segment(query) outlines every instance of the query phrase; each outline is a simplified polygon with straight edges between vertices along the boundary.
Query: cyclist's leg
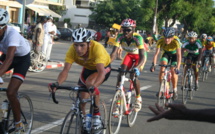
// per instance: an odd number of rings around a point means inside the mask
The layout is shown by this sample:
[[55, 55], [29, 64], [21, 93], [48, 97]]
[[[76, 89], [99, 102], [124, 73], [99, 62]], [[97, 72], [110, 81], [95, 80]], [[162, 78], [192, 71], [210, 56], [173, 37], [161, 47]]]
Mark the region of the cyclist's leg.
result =
[[198, 79], [198, 74], [199, 76], [198, 70], [196, 65], [198, 61], [198, 55], [193, 55], [192, 59], [192, 63], [196, 64], [194, 65], [192, 65], [194, 71], [195, 79], [195, 89], [197, 90], [199, 86]]
[[14, 68], [14, 72], [8, 86], [7, 91], [7, 96], [10, 102], [11, 107], [13, 111], [15, 123], [16, 125], [16, 130], [18, 131], [22, 131], [24, 130], [24, 126], [21, 120], [21, 113], [19, 100], [17, 98], [17, 93], [19, 89], [19, 88], [23, 82], [25, 78], [27, 72], [30, 65], [30, 54], [27, 54], [27, 55], [20, 57], [15, 57], [13, 62], [11, 66], [12, 67]]
[[[178, 80], [178, 76], [175, 72], [175, 67], [171, 67], [172, 80], [173, 92], [174, 94], [173, 95], [174, 99], [177, 99], [178, 96], [177, 87]], [[176, 54], [172, 54], [172, 58], [171, 65], [177, 66], [175, 65], [177, 65], [177, 58]]]
[[[169, 60], [169, 58], [168, 54], [164, 53], [161, 58], [160, 60], [160, 64], [163, 65], [167, 65]], [[163, 79], [165, 67], [160, 67], [159, 77], [159, 81], [161, 84], [162, 77]]]

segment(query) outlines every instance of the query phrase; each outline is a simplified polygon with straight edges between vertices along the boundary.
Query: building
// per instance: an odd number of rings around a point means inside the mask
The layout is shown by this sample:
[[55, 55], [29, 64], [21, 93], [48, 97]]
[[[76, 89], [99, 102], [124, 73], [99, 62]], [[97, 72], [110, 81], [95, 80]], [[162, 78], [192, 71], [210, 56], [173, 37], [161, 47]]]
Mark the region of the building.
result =
[[18, 2], [15, 0], [0, 0], [0, 8], [6, 9], [9, 13], [10, 15], [10, 23], [16, 23], [20, 22], [19, 14], [20, 14], [22, 10], [20, 9], [22, 9], [22, 5]]
[[91, 12], [90, 8], [93, 8], [95, 4], [96, 4], [100, 1], [102, 0], [65, 0], [65, 5], [67, 9], [67, 13], [61, 17], [60, 21], [64, 21], [64, 19], [69, 18], [72, 25], [72, 28], [75, 28], [79, 25], [77, 24], [81, 24], [83, 27], [87, 27], [89, 24], [89, 20], [90, 22], [89, 15], [93, 12]]

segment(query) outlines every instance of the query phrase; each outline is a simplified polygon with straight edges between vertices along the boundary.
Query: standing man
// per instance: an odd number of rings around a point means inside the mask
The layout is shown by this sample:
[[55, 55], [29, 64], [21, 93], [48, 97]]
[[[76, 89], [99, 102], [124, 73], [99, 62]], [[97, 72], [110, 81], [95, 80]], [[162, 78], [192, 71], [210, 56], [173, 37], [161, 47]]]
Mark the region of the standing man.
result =
[[3, 53], [3, 54], [0, 58], [0, 77], [7, 71], [13, 68], [14, 70], [13, 74], [10, 80], [8, 85], [6, 94], [13, 112], [15, 123], [15, 134], [19, 134], [25, 131], [25, 127], [23, 123], [22, 124], [21, 115], [20, 104], [18, 99], [17, 96], [18, 91], [24, 80], [27, 72], [30, 65], [30, 47], [29, 43], [21, 34], [16, 31], [13, 27], [7, 26], [7, 24], [9, 21], [9, 13], [5, 10], [0, 8], [0, 49]]
[[44, 29], [43, 25], [46, 23], [46, 19], [45, 18], [41, 18], [41, 19], [37, 25], [36, 26], [34, 30], [33, 38], [32, 42], [33, 40], [33, 49], [35, 53], [39, 54], [39, 53], [41, 50], [42, 44], [43, 46], [44, 36]]
[[46, 60], [48, 60], [48, 57], [47, 56], [49, 52], [47, 51], [50, 51], [50, 46], [48, 50], [48, 46], [51, 45], [52, 45], [52, 39], [51, 35], [55, 33], [54, 32], [52, 29], [53, 29], [52, 26], [53, 22], [52, 24], [53, 18], [50, 16], [49, 16], [46, 23], [44, 25], [44, 42], [42, 47], [42, 51], [46, 56]]

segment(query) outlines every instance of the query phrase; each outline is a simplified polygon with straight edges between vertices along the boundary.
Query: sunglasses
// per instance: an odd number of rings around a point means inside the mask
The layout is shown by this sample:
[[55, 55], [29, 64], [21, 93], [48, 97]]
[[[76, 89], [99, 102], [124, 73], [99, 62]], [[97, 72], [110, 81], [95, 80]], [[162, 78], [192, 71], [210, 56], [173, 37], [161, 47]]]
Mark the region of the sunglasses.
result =
[[123, 32], [131, 32], [133, 30], [131, 29], [123, 29]]
[[0, 30], [1, 30], [7, 25], [2, 25], [4, 26], [0, 26]]

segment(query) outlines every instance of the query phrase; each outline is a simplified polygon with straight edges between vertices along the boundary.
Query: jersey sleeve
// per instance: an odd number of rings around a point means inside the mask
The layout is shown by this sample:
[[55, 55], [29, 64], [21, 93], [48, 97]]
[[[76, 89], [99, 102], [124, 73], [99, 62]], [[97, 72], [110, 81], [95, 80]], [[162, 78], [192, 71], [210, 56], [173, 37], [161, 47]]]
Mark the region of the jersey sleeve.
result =
[[73, 64], [72, 63], [74, 62], [75, 50], [73, 44], [72, 44], [68, 50], [66, 54], [65, 61], [67, 63]]
[[142, 36], [138, 35], [137, 37], [136, 35], [134, 39], [136, 40], [138, 49], [144, 49], [144, 42]]
[[11, 39], [8, 39], [8, 47], [15, 46], [17, 47], [21, 45], [19, 44], [20, 42], [20, 40], [19, 36], [21, 35], [17, 35], [20, 33], [16, 32], [10, 32], [10, 36], [8, 37]]
[[120, 45], [121, 40], [123, 37], [123, 35], [122, 34], [118, 34], [117, 38], [116, 38], [114, 46], [119, 47]]
[[156, 48], [160, 48], [163, 41], [162, 37], [161, 39], [158, 40], [156, 44], [157, 44]]

